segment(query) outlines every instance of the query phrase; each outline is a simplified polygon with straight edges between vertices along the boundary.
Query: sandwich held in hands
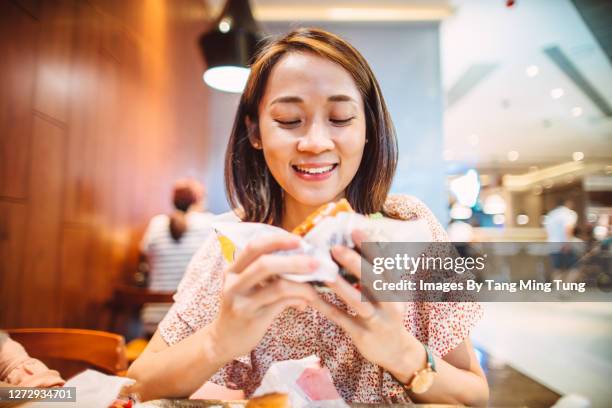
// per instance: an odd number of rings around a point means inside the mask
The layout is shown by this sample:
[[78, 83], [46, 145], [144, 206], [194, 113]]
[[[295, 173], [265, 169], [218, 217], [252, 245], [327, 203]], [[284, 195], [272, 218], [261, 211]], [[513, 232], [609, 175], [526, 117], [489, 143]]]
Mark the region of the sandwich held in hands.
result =
[[367, 216], [355, 213], [346, 199], [342, 199], [336, 202], [323, 205], [310, 215], [290, 233], [284, 229], [264, 223], [242, 222], [224, 222], [214, 223], [212, 227], [216, 230], [225, 260], [229, 263], [233, 262], [237, 253], [243, 250], [249, 243], [271, 235], [283, 235], [292, 236], [297, 235], [301, 237], [299, 248], [291, 250], [279, 251], [275, 254], [284, 255], [306, 254], [315, 258], [319, 261], [319, 266], [312, 274], [282, 274], [283, 278], [297, 282], [335, 282], [339, 273], [348, 278], [341, 270], [330, 254], [330, 249], [336, 245], [341, 245], [351, 248], [355, 247], [350, 234], [356, 229], [361, 229], [371, 241], [382, 241], [389, 242], [396, 241], [429, 242], [431, 238], [428, 227], [424, 221], [402, 221], [379, 217]]

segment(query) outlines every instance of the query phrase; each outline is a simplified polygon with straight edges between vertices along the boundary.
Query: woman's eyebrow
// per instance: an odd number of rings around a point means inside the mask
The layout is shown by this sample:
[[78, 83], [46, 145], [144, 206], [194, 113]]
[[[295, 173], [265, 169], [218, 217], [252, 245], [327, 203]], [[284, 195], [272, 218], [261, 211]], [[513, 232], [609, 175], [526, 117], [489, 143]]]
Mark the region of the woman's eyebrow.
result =
[[[303, 99], [297, 96], [282, 96], [274, 99], [270, 104], [271, 105], [278, 103], [304, 103]], [[347, 95], [341, 94], [337, 95], [333, 95], [328, 97], [328, 101], [333, 102], [356, 102], [355, 99]]]
[[283, 96], [276, 98], [269, 104], [272, 105], [276, 103], [303, 103], [303, 101], [300, 97], [294, 96]]
[[329, 97], [328, 100], [328, 101], [335, 102], [356, 102], [355, 99], [347, 95], [341, 94], [339, 95], [334, 95]]

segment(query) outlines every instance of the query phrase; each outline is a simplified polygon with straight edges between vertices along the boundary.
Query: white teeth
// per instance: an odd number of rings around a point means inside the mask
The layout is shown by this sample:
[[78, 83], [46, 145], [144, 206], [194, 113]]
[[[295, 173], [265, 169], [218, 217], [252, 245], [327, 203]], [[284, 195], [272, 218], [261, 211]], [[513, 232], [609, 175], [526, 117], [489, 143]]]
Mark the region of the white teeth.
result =
[[313, 174], [320, 174], [325, 173], [331, 171], [334, 167], [336, 165], [331, 165], [323, 167], [315, 168], [305, 168], [297, 165], [293, 166], [299, 171], [304, 173]]

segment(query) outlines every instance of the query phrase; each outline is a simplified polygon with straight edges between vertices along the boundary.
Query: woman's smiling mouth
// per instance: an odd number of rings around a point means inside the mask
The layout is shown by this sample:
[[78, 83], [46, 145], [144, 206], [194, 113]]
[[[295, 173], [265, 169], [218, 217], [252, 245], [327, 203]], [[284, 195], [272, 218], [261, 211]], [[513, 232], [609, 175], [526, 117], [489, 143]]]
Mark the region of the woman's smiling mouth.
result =
[[293, 171], [294, 169], [296, 175], [302, 179], [309, 181], [320, 181], [329, 178], [337, 167], [339, 163], [305, 163], [307, 164], [292, 165]]

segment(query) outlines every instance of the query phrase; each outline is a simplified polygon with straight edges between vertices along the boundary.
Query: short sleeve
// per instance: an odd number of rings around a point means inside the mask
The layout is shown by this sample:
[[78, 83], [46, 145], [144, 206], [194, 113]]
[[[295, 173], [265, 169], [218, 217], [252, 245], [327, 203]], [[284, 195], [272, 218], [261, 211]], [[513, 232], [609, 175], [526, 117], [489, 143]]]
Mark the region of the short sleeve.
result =
[[191, 260], [184, 276], [179, 284], [177, 291], [174, 296], [174, 303], [165, 317], [159, 324], [159, 332], [163, 339], [170, 345], [177, 343], [212, 321], [217, 316], [223, 280], [223, 260], [220, 254], [220, 248], [215, 233], [211, 233], [204, 243]]
[[140, 243], [140, 252], [146, 253], [150, 251], [150, 247], [156, 236], [161, 228], [167, 228], [168, 224], [167, 216], [160, 214], [153, 217], [150, 221], [146, 229], [142, 239]]
[[[164, 341], [169, 345], [176, 344], [212, 322], [217, 316], [219, 312], [223, 282], [225, 262], [222, 256], [217, 234], [213, 231], [192, 259], [174, 297], [175, 302], [158, 327], [159, 332]], [[250, 355], [239, 356], [239, 357], [227, 364], [211, 377], [209, 381], [234, 389], [242, 389], [251, 374], [252, 364]]]

